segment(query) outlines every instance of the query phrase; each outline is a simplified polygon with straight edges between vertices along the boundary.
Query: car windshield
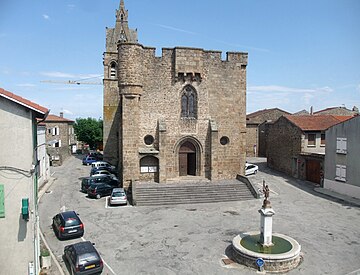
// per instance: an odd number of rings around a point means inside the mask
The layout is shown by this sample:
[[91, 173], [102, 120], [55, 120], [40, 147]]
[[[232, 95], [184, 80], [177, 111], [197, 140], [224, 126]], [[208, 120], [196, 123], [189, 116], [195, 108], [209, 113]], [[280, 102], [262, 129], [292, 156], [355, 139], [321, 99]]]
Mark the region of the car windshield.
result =
[[99, 259], [98, 255], [95, 253], [83, 253], [85, 254], [79, 255], [79, 264], [82, 265], [87, 264], [85, 263], [92, 262], [100, 260]]
[[112, 195], [112, 197], [121, 197], [125, 196], [125, 193], [123, 192], [114, 192]]
[[75, 226], [79, 225], [79, 220], [75, 218], [68, 218], [65, 222], [65, 226]]

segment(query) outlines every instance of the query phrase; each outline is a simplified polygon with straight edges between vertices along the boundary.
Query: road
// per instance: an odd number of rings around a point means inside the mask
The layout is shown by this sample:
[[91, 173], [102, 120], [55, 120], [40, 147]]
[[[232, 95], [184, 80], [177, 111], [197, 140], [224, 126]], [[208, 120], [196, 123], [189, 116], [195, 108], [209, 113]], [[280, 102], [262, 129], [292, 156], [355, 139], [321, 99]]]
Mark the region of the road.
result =
[[[230, 255], [231, 240], [241, 232], [259, 230], [259, 216], [258, 211], [263, 201], [258, 199], [240, 202], [182, 205], [166, 207], [106, 207], [106, 197], [98, 200], [88, 199], [80, 190], [80, 178], [89, 174], [90, 168], [82, 165], [80, 158], [71, 157], [60, 167], [54, 167], [56, 180], [50, 187], [48, 193], [44, 194], [39, 205], [41, 229], [51, 249], [64, 269], [66, 269], [61, 257], [65, 245], [79, 241], [79, 239], [60, 241], [55, 237], [50, 225], [52, 217], [62, 209], [77, 211], [85, 225], [85, 239], [94, 242], [107, 266], [102, 274], [256, 274], [256, 271], [234, 263], [226, 264], [222, 261]], [[286, 177], [267, 168], [262, 159], [254, 159], [250, 161], [258, 162], [260, 169], [257, 175], [249, 177], [260, 189], [264, 179], [270, 188], [270, 200], [276, 213], [273, 218], [273, 231], [293, 237], [301, 244], [304, 262], [288, 274], [348, 274], [360, 269], [360, 208], [353, 205], [318, 194], [309, 183]]]

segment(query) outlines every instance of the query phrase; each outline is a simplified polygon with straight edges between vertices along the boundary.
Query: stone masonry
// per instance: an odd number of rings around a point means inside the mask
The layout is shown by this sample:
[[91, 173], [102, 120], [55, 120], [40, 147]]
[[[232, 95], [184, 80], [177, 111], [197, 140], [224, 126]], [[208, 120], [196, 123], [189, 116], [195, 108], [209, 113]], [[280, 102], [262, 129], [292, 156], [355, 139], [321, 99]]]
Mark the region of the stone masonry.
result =
[[[149, 181], [164, 182], [180, 176], [193, 176], [206, 178], [211, 180], [235, 178], [237, 174], [243, 174], [245, 162], [246, 104], [246, 70], [248, 54], [239, 52], [228, 52], [225, 60], [221, 60], [221, 52], [185, 47], [163, 48], [161, 57], [155, 56], [155, 48], [144, 46], [138, 43], [133, 32], [123, 32], [123, 36], [118, 38], [117, 53], [108, 51], [104, 55], [104, 72], [108, 77], [104, 79], [104, 158], [119, 166], [119, 176], [125, 187], [134, 181]], [[127, 13], [122, 0], [116, 17], [126, 19], [118, 27], [127, 30]]]

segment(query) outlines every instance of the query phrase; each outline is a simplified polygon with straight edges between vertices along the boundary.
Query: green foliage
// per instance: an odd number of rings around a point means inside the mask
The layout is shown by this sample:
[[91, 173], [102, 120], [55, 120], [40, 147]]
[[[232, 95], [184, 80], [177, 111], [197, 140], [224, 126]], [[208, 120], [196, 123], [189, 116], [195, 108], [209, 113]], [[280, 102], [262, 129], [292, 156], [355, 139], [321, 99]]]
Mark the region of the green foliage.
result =
[[89, 118], [77, 118], [74, 125], [75, 134], [77, 135], [77, 139], [86, 143], [89, 144], [89, 145], [91, 149], [95, 149], [96, 144], [102, 142], [103, 140], [103, 122], [101, 119], [97, 120], [93, 118], [87, 117]]

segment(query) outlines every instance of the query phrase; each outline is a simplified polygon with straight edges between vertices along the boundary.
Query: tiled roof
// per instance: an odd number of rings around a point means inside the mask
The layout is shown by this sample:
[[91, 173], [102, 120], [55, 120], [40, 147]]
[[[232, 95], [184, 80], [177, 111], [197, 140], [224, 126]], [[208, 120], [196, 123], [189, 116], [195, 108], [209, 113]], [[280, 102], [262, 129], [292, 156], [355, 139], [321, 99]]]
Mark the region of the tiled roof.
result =
[[0, 89], [0, 96], [1, 96], [10, 100], [27, 108], [35, 111], [43, 115], [44, 115], [50, 110], [46, 108], [35, 103], [31, 101], [14, 94], [1, 88]]
[[272, 108], [270, 109], [265, 109], [254, 112], [246, 115], [247, 118], [252, 118], [257, 116], [271, 111], [276, 110], [286, 113], [290, 115], [291, 114], [278, 108]]
[[67, 119], [62, 117], [51, 114], [49, 114], [46, 119], [45, 122], [63, 122], [72, 123], [75, 121]]
[[343, 116], [323, 115], [319, 115], [313, 116], [309, 115], [306, 115], [302, 116], [285, 116], [288, 120], [300, 128], [301, 130], [306, 131], [323, 131], [334, 125], [347, 120], [353, 117], [354, 116]]

